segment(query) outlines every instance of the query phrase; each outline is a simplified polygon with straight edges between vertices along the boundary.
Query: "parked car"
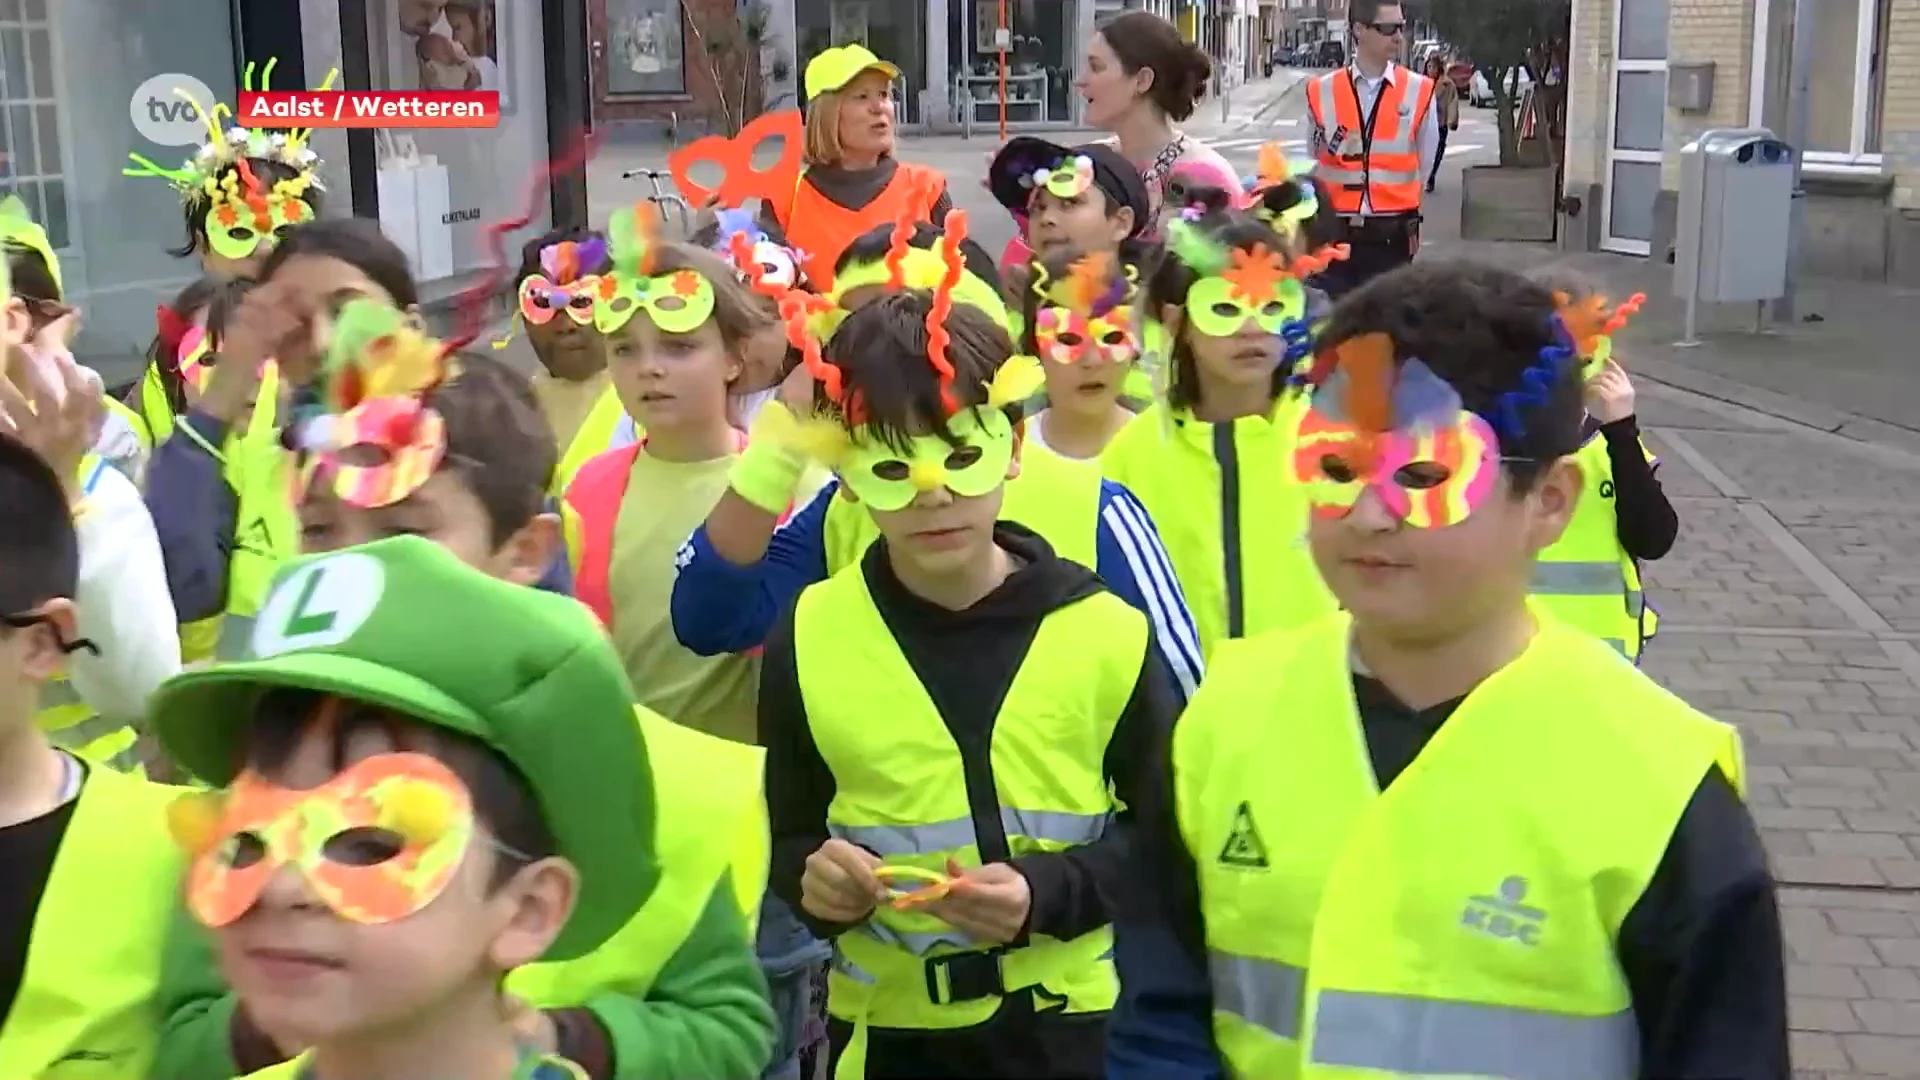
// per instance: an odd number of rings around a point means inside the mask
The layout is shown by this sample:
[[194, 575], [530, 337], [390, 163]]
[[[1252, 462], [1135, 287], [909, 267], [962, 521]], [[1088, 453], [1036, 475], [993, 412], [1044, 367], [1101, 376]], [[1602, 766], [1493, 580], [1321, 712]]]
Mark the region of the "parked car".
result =
[[[1478, 107], [1492, 107], [1495, 103], [1494, 95], [1483, 73], [1477, 70], [1473, 73], [1467, 100], [1472, 105]], [[1511, 98], [1516, 99], [1531, 86], [1530, 77], [1524, 67], [1517, 67], [1509, 70], [1506, 76]]]

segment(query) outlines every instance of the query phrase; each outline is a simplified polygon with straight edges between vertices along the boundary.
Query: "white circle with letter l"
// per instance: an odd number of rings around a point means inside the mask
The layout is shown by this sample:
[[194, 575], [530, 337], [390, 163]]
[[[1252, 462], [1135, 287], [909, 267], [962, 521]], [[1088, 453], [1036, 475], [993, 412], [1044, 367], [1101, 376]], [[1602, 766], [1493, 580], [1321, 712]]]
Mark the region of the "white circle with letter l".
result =
[[363, 553], [345, 553], [313, 561], [298, 567], [275, 588], [257, 614], [251, 641], [251, 654], [259, 659], [291, 652], [335, 646], [347, 641], [368, 619], [380, 603], [385, 583], [384, 563]]
[[136, 88], [130, 101], [130, 118], [137, 133], [149, 142], [164, 146], [191, 146], [206, 142], [209, 126], [199, 110], [212, 108], [218, 103], [209, 85], [190, 74], [165, 73], [148, 78]]

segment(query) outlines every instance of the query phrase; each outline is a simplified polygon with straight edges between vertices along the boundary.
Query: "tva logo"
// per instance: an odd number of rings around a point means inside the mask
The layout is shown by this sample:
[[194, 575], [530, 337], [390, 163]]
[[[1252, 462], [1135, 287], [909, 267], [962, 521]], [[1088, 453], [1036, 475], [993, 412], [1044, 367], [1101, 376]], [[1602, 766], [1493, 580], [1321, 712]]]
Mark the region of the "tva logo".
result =
[[168, 72], [148, 78], [136, 88], [130, 101], [129, 117], [137, 133], [147, 141], [164, 146], [192, 146], [204, 142], [208, 136], [208, 124], [201, 114], [201, 109], [210, 109], [217, 103], [213, 93], [206, 83], [191, 75]]

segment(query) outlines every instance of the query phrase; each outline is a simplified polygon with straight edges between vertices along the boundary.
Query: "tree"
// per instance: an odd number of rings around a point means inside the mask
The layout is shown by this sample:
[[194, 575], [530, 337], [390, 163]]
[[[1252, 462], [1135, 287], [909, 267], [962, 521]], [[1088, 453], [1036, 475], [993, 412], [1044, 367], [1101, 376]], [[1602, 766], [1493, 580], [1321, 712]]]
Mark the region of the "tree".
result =
[[[1521, 125], [1513, 90], [1513, 73], [1525, 70], [1534, 89], [1532, 106], [1538, 130], [1551, 136], [1545, 140], [1557, 165], [1557, 152], [1550, 149], [1563, 126], [1566, 44], [1570, 31], [1571, 6], [1568, 0], [1429, 0], [1425, 5], [1438, 32], [1457, 49], [1465, 52], [1486, 81], [1493, 96], [1502, 167], [1522, 164], [1519, 134]], [[1557, 85], [1548, 88], [1546, 76], [1557, 65], [1562, 74]]]
[[[772, 7], [764, 0], [745, 0], [732, 14], [732, 18], [713, 20], [721, 25], [705, 25], [694, 13], [701, 5], [687, 5], [687, 27], [718, 92], [716, 127], [729, 138], [766, 110], [768, 86], [791, 77], [793, 64], [769, 29]], [[716, 6], [706, 6], [710, 18]]]

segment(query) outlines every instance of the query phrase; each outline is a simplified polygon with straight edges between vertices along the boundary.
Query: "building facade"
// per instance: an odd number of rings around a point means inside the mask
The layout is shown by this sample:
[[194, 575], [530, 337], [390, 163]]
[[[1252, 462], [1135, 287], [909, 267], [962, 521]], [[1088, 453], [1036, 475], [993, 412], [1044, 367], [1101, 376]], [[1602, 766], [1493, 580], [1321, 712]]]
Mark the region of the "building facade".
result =
[[[1565, 193], [1578, 199], [1582, 210], [1561, 233], [1574, 246], [1664, 258], [1672, 246], [1681, 148], [1708, 128], [1764, 127], [1785, 138], [1794, 0], [1575, 0], [1570, 48]], [[1801, 258], [1809, 273], [1920, 285], [1920, 0], [1801, 0], [1819, 4], [1810, 54], [1809, 129], [1803, 157], [1809, 226]], [[1710, 108], [1696, 113], [1670, 107], [1666, 94], [1669, 66], [1713, 64]]]
[[394, 174], [409, 169], [373, 131], [318, 131], [312, 143], [323, 160], [324, 215], [378, 218], [390, 234], [427, 232], [438, 254], [413, 266], [427, 307], [434, 308], [490, 272], [496, 261], [485, 240], [488, 224], [532, 213], [526, 230], [545, 229], [563, 202], [563, 217], [584, 212], [584, 193], [572, 180], [536, 188], [532, 182], [543, 164], [577, 140], [584, 127], [585, 30], [565, 0], [178, 0], [134, 6], [122, 0], [0, 0], [0, 193], [18, 193], [45, 229], [62, 263], [68, 299], [85, 310], [75, 353], [115, 384], [135, 375], [154, 333], [154, 309], [200, 275], [197, 258], [171, 255], [187, 238], [176, 193], [162, 180], [122, 175], [131, 150], [170, 167], [187, 158], [193, 146], [149, 143], [134, 127], [141, 84], [156, 75], [185, 73], [205, 83], [219, 101], [232, 105], [245, 66], [275, 60], [275, 88], [315, 85], [337, 68], [336, 88], [496, 88], [502, 95], [502, 119], [497, 129], [409, 131], [422, 171], [397, 184]]

